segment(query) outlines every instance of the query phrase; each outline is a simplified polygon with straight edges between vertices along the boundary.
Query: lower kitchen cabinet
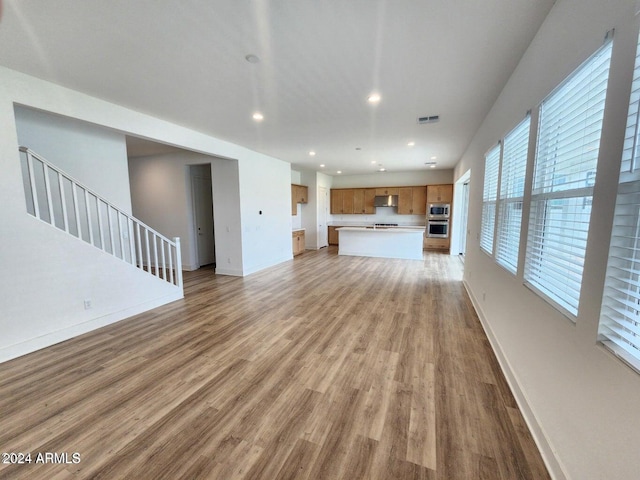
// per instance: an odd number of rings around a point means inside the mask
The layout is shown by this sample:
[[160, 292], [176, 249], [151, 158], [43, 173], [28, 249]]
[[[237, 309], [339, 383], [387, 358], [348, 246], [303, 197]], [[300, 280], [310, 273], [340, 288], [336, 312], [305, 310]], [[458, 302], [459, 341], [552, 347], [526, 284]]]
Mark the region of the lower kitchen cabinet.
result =
[[431, 238], [425, 237], [423, 245], [425, 250], [437, 250], [448, 251], [450, 248], [450, 238], [443, 239], [445, 238]]
[[328, 241], [329, 245], [338, 245], [339, 243], [339, 233], [337, 230], [338, 227], [333, 226], [329, 226], [328, 229]]
[[292, 242], [293, 256], [299, 255], [305, 251], [305, 231], [303, 230], [292, 231]]

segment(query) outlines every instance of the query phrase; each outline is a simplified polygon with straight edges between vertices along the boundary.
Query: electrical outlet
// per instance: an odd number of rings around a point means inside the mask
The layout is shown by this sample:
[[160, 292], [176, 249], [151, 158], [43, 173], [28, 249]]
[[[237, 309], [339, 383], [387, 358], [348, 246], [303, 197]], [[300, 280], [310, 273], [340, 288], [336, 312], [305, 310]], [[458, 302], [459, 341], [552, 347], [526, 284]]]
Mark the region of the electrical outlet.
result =
[[482, 300], [485, 301], [486, 299], [486, 292], [482, 292]]
[[87, 310], [92, 308], [92, 300], [90, 299], [85, 299], [84, 302], [84, 309]]
[[230, 264], [231, 263], [231, 259], [229, 256], [227, 259], [227, 263]]

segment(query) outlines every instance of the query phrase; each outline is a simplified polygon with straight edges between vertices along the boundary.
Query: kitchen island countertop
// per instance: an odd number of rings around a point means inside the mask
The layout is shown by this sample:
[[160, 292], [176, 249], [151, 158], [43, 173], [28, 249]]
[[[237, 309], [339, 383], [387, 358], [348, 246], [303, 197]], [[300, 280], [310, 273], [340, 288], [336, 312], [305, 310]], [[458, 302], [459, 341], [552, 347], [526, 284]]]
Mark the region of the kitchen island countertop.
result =
[[424, 230], [420, 228], [408, 228], [394, 227], [390, 228], [380, 227], [340, 227], [336, 229], [340, 232], [339, 255], [362, 256], [422, 260], [423, 238]]

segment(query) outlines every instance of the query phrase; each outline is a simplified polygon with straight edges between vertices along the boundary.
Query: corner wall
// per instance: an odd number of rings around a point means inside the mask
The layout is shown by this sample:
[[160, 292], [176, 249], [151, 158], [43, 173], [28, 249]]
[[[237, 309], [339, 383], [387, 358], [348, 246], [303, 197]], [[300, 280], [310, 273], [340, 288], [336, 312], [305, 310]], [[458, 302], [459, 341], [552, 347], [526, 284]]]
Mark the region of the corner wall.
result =
[[[608, 251], [638, 29], [635, 13], [636, 2], [627, 0], [558, 0], [455, 169], [455, 180], [471, 168], [469, 220], [464, 280], [489, 337], [554, 478], [631, 480], [639, 477], [640, 461], [636, 448], [640, 441], [640, 416], [637, 411], [640, 394], [640, 376], [596, 344], [597, 329]], [[605, 33], [615, 27], [614, 46], [589, 237], [578, 320], [574, 324], [522, 284], [522, 273], [514, 277], [479, 249], [479, 239], [484, 171], [484, 153], [520, 121], [528, 110], [535, 107], [568, 75], [602, 45]]]

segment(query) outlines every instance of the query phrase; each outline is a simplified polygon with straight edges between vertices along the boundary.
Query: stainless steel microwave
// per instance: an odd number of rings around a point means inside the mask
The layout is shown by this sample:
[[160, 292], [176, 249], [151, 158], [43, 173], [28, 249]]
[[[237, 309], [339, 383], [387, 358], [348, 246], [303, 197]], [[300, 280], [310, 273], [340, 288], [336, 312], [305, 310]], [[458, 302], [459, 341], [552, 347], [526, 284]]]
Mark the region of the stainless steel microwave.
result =
[[450, 214], [450, 204], [429, 204], [428, 209], [428, 218], [449, 218]]

